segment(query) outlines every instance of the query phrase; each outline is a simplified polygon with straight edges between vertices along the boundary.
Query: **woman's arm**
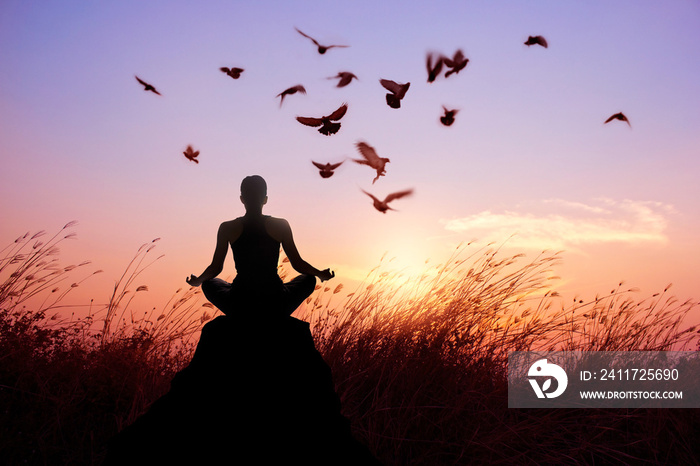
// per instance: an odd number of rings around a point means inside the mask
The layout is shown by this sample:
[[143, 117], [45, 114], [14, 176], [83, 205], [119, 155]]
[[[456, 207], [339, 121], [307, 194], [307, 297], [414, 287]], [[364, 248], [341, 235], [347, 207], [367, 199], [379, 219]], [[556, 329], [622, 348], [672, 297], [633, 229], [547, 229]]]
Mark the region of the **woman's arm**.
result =
[[231, 229], [229, 224], [225, 222], [220, 225], [217, 235], [217, 238], [215, 250], [211, 263], [199, 276], [192, 275], [188, 278], [186, 278], [186, 282], [192, 286], [199, 286], [205, 281], [215, 277], [222, 271], [228, 246], [230, 229]]
[[288, 222], [283, 219], [275, 219], [274, 228], [275, 232], [281, 243], [285, 253], [289, 259], [292, 266], [297, 272], [304, 274], [313, 275], [317, 277], [322, 281], [328, 280], [336, 276], [329, 268], [322, 270], [317, 269], [301, 258], [293, 239], [291, 228]]

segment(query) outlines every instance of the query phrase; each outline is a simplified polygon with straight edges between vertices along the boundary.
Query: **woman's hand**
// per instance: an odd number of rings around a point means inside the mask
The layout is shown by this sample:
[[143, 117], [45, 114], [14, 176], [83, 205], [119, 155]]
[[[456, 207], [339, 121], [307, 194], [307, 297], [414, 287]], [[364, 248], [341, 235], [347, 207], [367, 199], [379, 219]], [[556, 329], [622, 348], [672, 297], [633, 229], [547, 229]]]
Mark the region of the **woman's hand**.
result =
[[186, 278], [186, 282], [191, 286], [196, 287], [201, 285], [201, 282], [198, 277], [193, 274], [189, 276], [191, 277]]
[[335, 273], [328, 268], [329, 269], [322, 270], [318, 276], [319, 278], [322, 282], [330, 279], [334, 277]]

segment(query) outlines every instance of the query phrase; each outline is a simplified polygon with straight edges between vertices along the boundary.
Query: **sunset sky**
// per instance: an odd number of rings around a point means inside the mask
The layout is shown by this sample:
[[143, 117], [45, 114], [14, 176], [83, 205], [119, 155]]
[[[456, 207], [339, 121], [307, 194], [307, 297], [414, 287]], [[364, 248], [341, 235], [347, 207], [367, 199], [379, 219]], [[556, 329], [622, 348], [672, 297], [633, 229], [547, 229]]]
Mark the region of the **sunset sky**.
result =
[[[140, 278], [150, 291], [144, 302], [165, 302], [190, 273], [199, 274], [210, 261], [218, 224], [244, 213], [238, 198], [240, 181], [245, 175], [260, 174], [269, 182], [269, 200], [264, 213], [289, 219], [300, 254], [318, 268], [332, 267], [337, 273], [334, 283], [350, 283], [365, 276], [386, 252], [395, 267], [417, 272], [427, 258], [439, 263], [462, 241], [506, 243], [507, 253], [523, 252], [532, 259], [543, 249], [564, 250], [559, 292], [588, 297], [608, 292], [622, 280], [648, 296], [671, 283], [677, 297], [700, 299], [700, 4], [696, 1], [492, 1], [436, 1], [413, 7], [398, 1], [311, 2], [61, 1], [4, 0], [0, 5], [0, 135], [3, 164], [0, 173], [0, 244], [4, 246], [26, 231], [55, 231], [75, 219], [78, 239], [63, 244], [62, 262], [90, 261], [105, 273], [94, 277], [71, 299], [105, 301], [113, 284], [140, 245], [160, 236], [157, 251], [165, 256]], [[322, 179], [310, 161], [333, 162], [359, 157], [354, 144], [365, 141], [390, 160], [386, 174], [373, 184], [374, 171], [348, 160], [329, 179]], [[460, 48], [470, 61], [463, 71], [428, 85], [425, 58], [430, 51], [451, 56]], [[349, 108], [338, 133], [328, 137], [295, 121], [295, 116], [325, 116], [347, 101]], [[387, 107], [380, 78], [412, 83], [399, 110]], [[379, 196], [414, 187], [415, 195], [392, 202], [397, 212], [379, 213], [361, 189]], [[313, 44], [295, 31], [295, 26], [324, 44], [350, 45], [320, 55]], [[360, 79], [341, 89], [329, 78], [341, 71], [352, 71]], [[451, 128], [439, 124], [443, 105], [460, 110]], [[308, 94], [288, 96], [281, 107], [277, 94], [296, 84], [304, 85]], [[550, 47], [523, 45], [529, 35], [544, 35]], [[189, 144], [200, 151], [199, 164], [188, 161], [182, 153]], [[237, 81], [218, 70], [222, 66], [246, 69]], [[154, 85], [163, 96], [144, 91], [135, 75]], [[604, 120], [622, 111], [632, 124]], [[223, 276], [235, 273], [230, 255]]]

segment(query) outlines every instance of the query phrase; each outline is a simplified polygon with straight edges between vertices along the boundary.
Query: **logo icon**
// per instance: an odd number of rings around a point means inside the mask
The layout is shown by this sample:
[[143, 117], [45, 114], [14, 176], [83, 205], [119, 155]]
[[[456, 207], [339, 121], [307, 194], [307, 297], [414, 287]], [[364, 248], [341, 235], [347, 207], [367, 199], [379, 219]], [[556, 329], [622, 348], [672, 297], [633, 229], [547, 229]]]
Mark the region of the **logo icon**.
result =
[[[559, 366], [553, 363], [548, 363], [546, 359], [539, 359], [530, 368], [528, 372], [528, 377], [547, 377], [543, 382], [541, 386], [535, 378], [527, 378], [538, 398], [555, 398], [561, 395], [566, 389], [568, 382], [568, 378], [566, 372]], [[556, 390], [549, 392], [552, 385], [552, 378], [556, 379]]]

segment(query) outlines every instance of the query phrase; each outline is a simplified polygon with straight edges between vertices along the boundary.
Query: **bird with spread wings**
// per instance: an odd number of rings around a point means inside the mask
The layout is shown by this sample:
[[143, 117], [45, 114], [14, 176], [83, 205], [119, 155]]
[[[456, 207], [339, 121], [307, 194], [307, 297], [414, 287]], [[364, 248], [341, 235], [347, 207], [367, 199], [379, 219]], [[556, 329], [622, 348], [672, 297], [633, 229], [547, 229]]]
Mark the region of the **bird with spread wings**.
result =
[[136, 80], [141, 84], [144, 86], [144, 90], [146, 91], [150, 91], [158, 95], [161, 95], [156, 89], [154, 86], [144, 81], [137, 76], [135, 76]]
[[333, 164], [329, 163], [323, 164], [313, 161], [312, 160], [312, 164], [319, 169], [320, 176], [323, 178], [329, 178], [334, 174], [334, 170], [338, 168], [344, 161], [344, 160], [340, 162]]
[[301, 123], [307, 126], [316, 127], [320, 127], [318, 131], [322, 134], [329, 136], [329, 135], [337, 133], [341, 125], [339, 122], [335, 123], [332, 122], [340, 120], [346, 113], [349, 106], [345, 103], [329, 115], [318, 118], [297, 116], [296, 119]]
[[370, 193], [363, 190], [361, 191], [373, 199], [373, 205], [380, 213], [385, 213], [389, 210], [397, 210], [389, 207], [388, 203], [392, 201], [413, 194], [413, 189], [406, 190], [389, 194], [383, 201], [379, 199]]
[[384, 176], [386, 172], [385, 165], [390, 162], [390, 158], [379, 157], [373, 147], [362, 141], [361, 141], [356, 144], [357, 149], [363, 157], [363, 159], [352, 159], [357, 163], [367, 165], [376, 170], [377, 175], [372, 182], [374, 184], [380, 176]]
[[338, 47], [342, 48], [349, 47], [348, 45], [321, 45], [317, 40], [310, 36], [306, 34], [297, 28], [295, 28], [298, 33], [307, 38], [311, 40], [317, 47], [318, 53], [321, 54], [325, 54], [328, 49]]

